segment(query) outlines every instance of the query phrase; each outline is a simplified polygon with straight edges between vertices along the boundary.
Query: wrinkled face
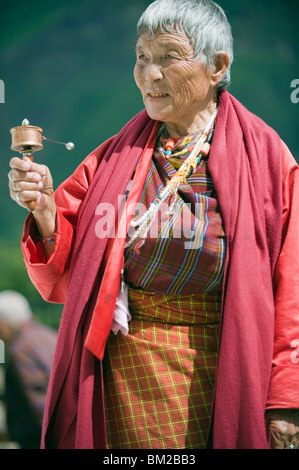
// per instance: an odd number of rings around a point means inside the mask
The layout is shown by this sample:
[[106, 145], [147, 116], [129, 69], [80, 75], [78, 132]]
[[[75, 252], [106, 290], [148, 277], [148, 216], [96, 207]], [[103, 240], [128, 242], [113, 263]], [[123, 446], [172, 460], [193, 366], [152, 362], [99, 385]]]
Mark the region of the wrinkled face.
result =
[[202, 64], [200, 58], [193, 59], [193, 48], [189, 39], [183, 31], [161, 33], [159, 31], [152, 37], [146, 32], [139, 37], [136, 47], [137, 57], [134, 73], [136, 83], [142, 94], [144, 104], [149, 115], [153, 119], [175, 124], [183, 125], [193, 120], [197, 113], [204, 110], [214, 94], [214, 89], [211, 85], [210, 75], [207, 70]]

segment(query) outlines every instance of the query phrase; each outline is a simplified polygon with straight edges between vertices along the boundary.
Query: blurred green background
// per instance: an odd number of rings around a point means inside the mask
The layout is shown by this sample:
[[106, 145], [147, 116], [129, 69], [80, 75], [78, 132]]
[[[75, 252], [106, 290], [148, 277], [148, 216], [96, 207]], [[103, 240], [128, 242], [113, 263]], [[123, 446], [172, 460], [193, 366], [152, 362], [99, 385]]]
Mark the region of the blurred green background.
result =
[[[16, 289], [27, 296], [36, 315], [44, 322], [57, 327], [62, 307], [44, 302], [29, 281], [23, 262], [20, 244], [23, 223], [27, 213], [9, 199], [7, 184], [8, 162], [12, 155], [10, 128], [20, 124], [25, 117], [33, 124], [42, 127], [44, 136], [58, 140], [75, 142], [76, 148], [72, 153], [50, 142], [45, 142], [43, 151], [35, 154], [35, 159], [49, 166], [52, 172], [56, 187], [71, 173], [82, 160], [87, 155], [105, 139], [116, 133], [132, 116], [142, 109], [143, 105], [132, 75], [135, 57], [136, 23], [142, 12], [151, 2], [144, 0], [112, 0], [108, 2], [100, 0], [52, 0], [48, 2], [36, 1], [2, 0], [0, 6], [0, 78], [5, 83], [5, 103], [0, 103], [0, 218], [0, 289]], [[246, 0], [220, 0], [219, 4], [223, 7], [232, 26], [235, 43], [235, 59], [232, 70], [232, 83], [229, 89], [249, 110], [258, 115], [277, 131], [290, 148], [295, 158], [299, 161], [298, 115], [299, 105], [291, 102], [291, 81], [299, 78], [298, 55], [298, 22], [299, 0], [276, 0], [268, 1]]]

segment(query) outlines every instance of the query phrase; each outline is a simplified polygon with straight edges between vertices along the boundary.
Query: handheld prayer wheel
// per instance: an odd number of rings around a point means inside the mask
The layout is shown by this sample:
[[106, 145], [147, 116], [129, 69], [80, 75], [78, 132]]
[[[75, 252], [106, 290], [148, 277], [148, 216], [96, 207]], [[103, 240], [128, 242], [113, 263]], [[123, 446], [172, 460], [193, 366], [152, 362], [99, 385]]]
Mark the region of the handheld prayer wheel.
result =
[[[75, 146], [72, 142], [65, 143], [44, 137], [42, 134], [43, 131], [41, 127], [31, 125], [27, 119], [24, 119], [21, 126], [13, 127], [10, 131], [12, 139], [11, 150], [21, 153], [23, 157], [27, 156], [29, 158], [33, 161], [33, 152], [39, 151], [43, 149], [42, 141], [45, 140], [53, 142], [59, 144], [63, 145], [69, 150], [73, 150]], [[28, 203], [29, 210], [34, 210], [35, 206], [35, 200]]]
[[24, 119], [21, 126], [14, 127], [10, 130], [12, 138], [12, 142], [11, 149], [20, 152], [23, 156], [27, 156], [33, 160], [32, 153], [39, 150], [43, 150], [42, 139], [42, 134], [43, 130], [39, 127], [30, 125], [28, 120]]

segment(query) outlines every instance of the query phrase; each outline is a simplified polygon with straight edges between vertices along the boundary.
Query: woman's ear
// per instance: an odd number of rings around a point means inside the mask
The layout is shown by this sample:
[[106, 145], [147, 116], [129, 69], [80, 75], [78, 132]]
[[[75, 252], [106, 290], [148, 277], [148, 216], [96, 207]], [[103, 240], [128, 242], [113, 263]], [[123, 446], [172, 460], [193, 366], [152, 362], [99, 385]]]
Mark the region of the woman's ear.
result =
[[220, 51], [220, 52], [216, 54], [214, 61], [214, 69], [211, 75], [211, 84], [214, 88], [215, 87], [220, 83], [224, 76], [228, 67], [229, 67], [230, 60], [228, 54], [224, 51]]

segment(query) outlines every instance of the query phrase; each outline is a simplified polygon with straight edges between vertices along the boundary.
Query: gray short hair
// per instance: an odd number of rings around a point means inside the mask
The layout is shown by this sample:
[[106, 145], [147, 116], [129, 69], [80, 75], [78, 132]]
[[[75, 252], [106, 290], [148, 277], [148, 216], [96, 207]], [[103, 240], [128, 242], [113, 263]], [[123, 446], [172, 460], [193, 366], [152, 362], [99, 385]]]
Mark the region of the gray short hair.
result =
[[151, 35], [154, 35], [155, 31], [160, 30], [166, 32], [170, 32], [174, 30], [183, 30], [189, 38], [194, 49], [194, 57], [200, 57], [204, 64], [209, 68], [213, 67], [215, 55], [221, 51], [225, 51], [229, 55], [230, 63], [225, 75], [217, 88], [226, 88], [230, 83], [230, 69], [233, 59], [233, 41], [231, 27], [222, 8], [211, 0], [156, 0], [147, 8], [140, 18], [137, 24], [137, 31], [138, 37], [146, 31]]

